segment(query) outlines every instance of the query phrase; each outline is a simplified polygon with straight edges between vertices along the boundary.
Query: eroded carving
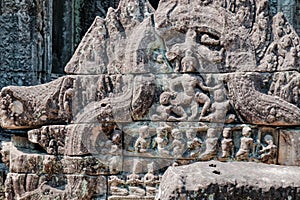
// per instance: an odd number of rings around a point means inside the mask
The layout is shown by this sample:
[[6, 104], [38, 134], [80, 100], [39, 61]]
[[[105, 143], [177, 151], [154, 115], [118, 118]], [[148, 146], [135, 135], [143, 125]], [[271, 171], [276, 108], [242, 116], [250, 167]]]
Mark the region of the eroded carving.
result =
[[246, 126], [242, 128], [242, 136], [240, 140], [240, 147], [237, 153], [236, 154], [237, 159], [240, 160], [249, 160], [250, 154], [253, 153], [254, 149], [254, 143], [252, 138], [251, 137], [252, 132], [250, 127]]
[[223, 138], [221, 142], [221, 146], [222, 152], [221, 159], [227, 159], [232, 158], [232, 157], [234, 153], [234, 145], [233, 141], [231, 137], [232, 137], [231, 128], [224, 128], [222, 134]]
[[[10, 170], [6, 184], [7, 198], [33, 199], [40, 198], [67, 198], [90, 199], [96, 192], [92, 186], [98, 176], [108, 176], [108, 199], [154, 199], [159, 183], [158, 176], [173, 162], [173, 167], [198, 161], [205, 163], [210, 160], [231, 161], [249, 161], [240, 164], [251, 165], [250, 161], [272, 164], [300, 164], [294, 159], [298, 148], [293, 137], [280, 130], [280, 136], [274, 128], [278, 126], [300, 126], [299, 91], [299, 38], [281, 13], [270, 19], [267, 1], [220, 1], [216, 0], [200, 1], [173, 0], [161, 1], [155, 12], [147, 1], [122, 0], [118, 9], [109, 9], [106, 19], [96, 18], [65, 70], [73, 75], [68, 75], [43, 85], [28, 87], [7, 87], [2, 89], [0, 97], [2, 126], [9, 129], [29, 128], [28, 139], [43, 148], [33, 148], [31, 154], [26, 151], [26, 146], [14, 144], [10, 149], [3, 146], [2, 152], [4, 160], [9, 166]], [[281, 153], [281, 143], [287, 143], [292, 147], [285, 152], [293, 152], [291, 158]], [[35, 187], [23, 189], [22, 184], [28, 177]], [[60, 185], [53, 185], [51, 177], [60, 176]], [[160, 167], [157, 171], [151, 164], [155, 158]], [[79, 194], [84, 184], [89, 189]], [[221, 171], [213, 170], [214, 175], [220, 175]], [[144, 168], [149, 163], [148, 170], [139, 168]], [[152, 161], [140, 161], [146, 158]]]
[[265, 135], [264, 140], [264, 141], [266, 144], [266, 146], [263, 146], [261, 150], [258, 152], [261, 154], [260, 158], [261, 162], [262, 162], [270, 164], [276, 164], [277, 160], [277, 147], [278, 146], [274, 145], [273, 137], [270, 135]]

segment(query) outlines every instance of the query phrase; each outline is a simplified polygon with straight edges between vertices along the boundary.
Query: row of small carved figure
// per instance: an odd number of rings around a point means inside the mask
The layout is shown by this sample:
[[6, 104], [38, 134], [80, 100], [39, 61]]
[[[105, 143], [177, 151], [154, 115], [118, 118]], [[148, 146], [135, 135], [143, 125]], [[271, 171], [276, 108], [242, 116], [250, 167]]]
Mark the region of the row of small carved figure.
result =
[[154, 197], [157, 192], [157, 188], [158, 188], [160, 182], [158, 176], [156, 176], [151, 172], [146, 173], [142, 179], [140, 175], [133, 173], [127, 176], [127, 180], [125, 181], [120, 178], [117, 176], [110, 176], [108, 182], [110, 191], [110, 195], [115, 196], [125, 196], [130, 195], [131, 197], [135, 197], [140, 199], [145, 196], [150, 197]]
[[[259, 143], [255, 144], [254, 139], [251, 138], [252, 132], [251, 128], [245, 125], [242, 130], [242, 136], [240, 139], [240, 145], [238, 151], [235, 152], [234, 140], [232, 138], [232, 132], [231, 128], [224, 128], [222, 132], [222, 137], [220, 142], [217, 129], [213, 128], [207, 128], [205, 143], [197, 136], [197, 132], [192, 129], [185, 130], [186, 136], [186, 140], [183, 134], [179, 129], [172, 129], [170, 132], [170, 127], [161, 127], [157, 128], [157, 135], [153, 139], [149, 137], [149, 130], [148, 126], [142, 126], [139, 130], [139, 136], [136, 140], [134, 146], [135, 152], [140, 153], [146, 153], [151, 152], [152, 149], [155, 149], [158, 155], [162, 157], [168, 157], [172, 156], [176, 158], [187, 158], [205, 161], [217, 158], [223, 161], [233, 159], [240, 161], [256, 160], [262, 162], [272, 164], [276, 164], [277, 154], [277, 147], [274, 143], [273, 136], [269, 134], [265, 135], [264, 140], [265, 145]], [[205, 151], [200, 154], [203, 144], [205, 144]], [[221, 150], [221, 154], [219, 154], [219, 145]], [[169, 138], [173, 138], [171, 142]]]

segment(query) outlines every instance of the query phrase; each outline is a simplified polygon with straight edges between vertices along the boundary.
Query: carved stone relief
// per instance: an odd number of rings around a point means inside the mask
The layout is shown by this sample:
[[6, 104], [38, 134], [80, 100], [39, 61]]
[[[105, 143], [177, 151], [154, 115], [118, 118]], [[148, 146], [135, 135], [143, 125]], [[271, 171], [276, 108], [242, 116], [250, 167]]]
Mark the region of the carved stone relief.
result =
[[[237, 168], [260, 166], [263, 169], [284, 169], [274, 164], [289, 165], [300, 165], [296, 158], [298, 149], [293, 132], [298, 132], [294, 128], [300, 126], [299, 87], [299, 62], [300, 50], [299, 37], [281, 12], [270, 18], [268, 1], [197, 1], [177, 0], [161, 1], [157, 9], [153, 9], [148, 1], [123, 0], [117, 9], [110, 8], [105, 19], [97, 17], [88, 31], [65, 69], [69, 74], [46, 84], [28, 87], [4, 87], [1, 92], [1, 126], [8, 129], [29, 129], [26, 134], [14, 138], [14, 143], [4, 145], [2, 151], [4, 161], [9, 165], [10, 171], [6, 184], [8, 198], [44, 198], [46, 194], [39, 191], [52, 190], [51, 197], [86, 199], [106, 198], [111, 199], [137, 199], [172, 198], [164, 195], [173, 192], [161, 178], [163, 172], [166, 182], [170, 181], [168, 177], [174, 170], [192, 168], [196, 165], [211, 165], [206, 170], [212, 169], [214, 178], [222, 174], [229, 174], [226, 170], [229, 165]], [[250, 190], [253, 186], [258, 190], [267, 188], [266, 193], [271, 192], [272, 181], [263, 180], [269, 175], [262, 170], [256, 178], [260, 185], [251, 184], [246, 186], [241, 177], [234, 179]], [[35, 182], [45, 176], [33, 189], [24, 189], [13, 180], [24, 179], [21, 174], [36, 175]], [[176, 193], [185, 195], [196, 190], [187, 186], [193, 182], [186, 182], [176, 171], [174, 178], [178, 181], [176, 187], [188, 188]], [[292, 179], [286, 182], [293, 188], [282, 187], [286, 194], [299, 188], [299, 180]], [[209, 178], [203, 186], [203, 191], [209, 190], [209, 185], [221, 179], [224, 187], [231, 183], [224, 181], [226, 177], [222, 179]], [[51, 177], [61, 177], [61, 185], [53, 185]], [[99, 190], [91, 186], [100, 177]], [[300, 172], [298, 167], [290, 167], [296, 175]], [[196, 173], [187, 175], [196, 178], [202, 176]], [[222, 171], [217, 169], [216, 165], [225, 166]], [[230, 195], [236, 195], [242, 191], [238, 189]], [[89, 188], [82, 193], [76, 194], [85, 187]], [[282, 189], [276, 184], [276, 191]], [[248, 198], [240, 194], [240, 198]]]
[[283, 129], [281, 130], [280, 131], [280, 149], [279, 153], [278, 162], [281, 164], [290, 165], [294, 165], [299, 166], [300, 158], [300, 145], [299, 130], [297, 129]]

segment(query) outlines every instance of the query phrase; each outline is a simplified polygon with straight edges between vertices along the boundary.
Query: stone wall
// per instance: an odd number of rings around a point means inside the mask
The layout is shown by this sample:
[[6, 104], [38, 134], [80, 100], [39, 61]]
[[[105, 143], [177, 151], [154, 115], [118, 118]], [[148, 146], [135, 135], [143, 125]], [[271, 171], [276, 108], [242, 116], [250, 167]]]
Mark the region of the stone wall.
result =
[[117, 1], [96, 1], [92, 0], [88, 1], [77, 0], [63, 1], [56, 0], [42, 1], [36, 0], [32, 1], [4, 0], [0, 0], [0, 15], [1, 27], [0, 36], [1, 40], [0, 45], [0, 73], [1, 77], [0, 88], [9, 85], [33, 85], [50, 81], [51, 79], [64, 74], [63, 68], [69, 60], [83, 36], [96, 16], [105, 17], [108, 7], [117, 7]]

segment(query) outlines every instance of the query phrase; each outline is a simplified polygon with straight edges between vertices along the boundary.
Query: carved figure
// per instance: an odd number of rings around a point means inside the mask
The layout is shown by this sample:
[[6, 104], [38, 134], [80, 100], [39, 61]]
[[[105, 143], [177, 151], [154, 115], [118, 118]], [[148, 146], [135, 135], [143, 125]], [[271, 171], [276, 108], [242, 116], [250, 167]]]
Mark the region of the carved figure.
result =
[[166, 127], [158, 127], [157, 130], [157, 135], [154, 139], [154, 146], [158, 147], [157, 148], [157, 153], [161, 156], [169, 156], [169, 151], [167, 149], [167, 145], [169, 144], [168, 135], [168, 128]]
[[218, 149], [218, 143], [217, 130], [214, 128], [209, 128], [207, 131], [207, 137], [205, 141], [206, 149], [200, 156], [200, 160], [206, 161], [209, 160], [216, 158]]
[[154, 163], [152, 162], [147, 165], [148, 172], [145, 175], [142, 180], [144, 181], [144, 185], [146, 186], [146, 196], [155, 196], [156, 192], [157, 192], [157, 188], [156, 187], [159, 182], [158, 179], [158, 177], [154, 175]]
[[[199, 83], [200, 82], [199, 78], [186, 74], [183, 75], [172, 80], [170, 88], [172, 92], [177, 93], [176, 98], [172, 103], [176, 104], [177, 105], [182, 105], [186, 106], [188, 105], [190, 106], [192, 111], [192, 115], [188, 119], [190, 120], [195, 118], [198, 112], [198, 105], [194, 100], [195, 93], [195, 89]], [[177, 91], [177, 88], [180, 88], [181, 85], [183, 89], [183, 91]]]
[[[221, 87], [219, 85], [213, 88], [212, 88], [205, 86], [201, 78], [197, 77], [187, 74], [183, 74], [183, 75], [172, 80], [170, 87], [171, 91], [177, 94], [175, 100], [172, 101], [172, 104], [184, 106], [182, 107], [190, 107], [191, 113], [189, 117], [188, 116], [188, 120], [194, 120], [196, 117], [198, 113], [198, 109], [199, 107], [198, 103], [203, 104], [204, 104], [204, 108], [201, 114], [204, 115], [209, 106], [210, 102], [209, 98], [206, 94], [202, 93], [196, 93], [196, 88], [200, 89], [204, 91], [210, 91], [214, 90], [219, 87]], [[184, 91], [178, 91], [177, 88], [179, 88], [182, 87]]]
[[[191, 50], [195, 47], [193, 46], [196, 42], [196, 38], [197, 34], [194, 30], [188, 29], [187, 34], [186, 32], [185, 42], [183, 43], [174, 45], [168, 53], [167, 51], [168, 58], [172, 59], [170, 60], [175, 60], [175, 70], [173, 71], [191, 72], [195, 72], [199, 66], [197, 59], [193, 56], [193, 50]], [[182, 61], [180, 63], [179, 59], [180, 60]], [[172, 55], [174, 56], [169, 56]]]
[[172, 135], [174, 139], [170, 147], [170, 150], [173, 150], [173, 156], [177, 158], [180, 157], [182, 157], [183, 152], [184, 154], [185, 148], [185, 142], [183, 140], [183, 136], [180, 130], [178, 129], [173, 129], [171, 135]]
[[224, 128], [223, 131], [223, 138], [221, 144], [222, 153], [221, 158], [226, 159], [227, 159], [233, 156], [234, 152], [234, 145], [231, 134], [231, 128]]
[[201, 121], [220, 122], [225, 121], [226, 119], [226, 115], [230, 107], [230, 104], [228, 100], [226, 100], [226, 97], [223, 89], [219, 89], [214, 91], [214, 98], [215, 102], [213, 103], [212, 104], [210, 110], [213, 112], [207, 116], [203, 117], [200, 118]]
[[157, 121], [185, 121], [187, 117], [187, 115], [183, 108], [179, 105], [175, 105], [171, 104], [171, 99], [174, 95], [173, 93], [167, 92], [163, 92], [160, 96], [160, 104], [157, 109], [157, 114], [152, 115], [152, 120]]
[[198, 133], [196, 131], [192, 129], [188, 129], [186, 132], [187, 141], [188, 157], [195, 158], [197, 158], [199, 155], [203, 141], [195, 135]]
[[126, 183], [124, 182], [126, 181], [122, 180], [116, 176], [110, 176], [108, 180], [108, 183], [110, 187], [110, 193], [113, 195], [120, 196], [124, 196], [128, 195], [128, 193], [127, 189], [126, 189], [122, 187], [120, 187]]
[[287, 81], [287, 84], [281, 87], [280, 93], [280, 97], [284, 99], [289, 102], [294, 103], [292, 104], [298, 105], [300, 102], [299, 103], [300, 85], [300, 75], [292, 75], [289, 81]]
[[240, 147], [237, 153], [236, 154], [236, 159], [239, 160], [244, 160], [248, 161], [251, 153], [254, 152], [254, 143], [252, 138], [251, 137], [252, 131], [250, 127], [246, 126], [242, 128], [242, 138], [240, 140]]
[[119, 171], [119, 168], [120, 162], [123, 160], [119, 157], [121, 156], [112, 156], [109, 160], [109, 166], [110, 172], [115, 172]]
[[132, 174], [131, 174], [127, 176], [127, 180], [126, 183], [130, 185], [138, 185], [142, 183], [141, 177], [133, 171]]
[[141, 153], [142, 153], [146, 152], [149, 145], [149, 141], [147, 141], [147, 139], [149, 136], [149, 127], [147, 126], [142, 126], [139, 130], [139, 136], [136, 141], [134, 145], [135, 151]]
[[295, 47], [291, 47], [289, 52], [286, 53], [284, 63], [283, 61], [283, 66], [285, 66], [285, 68], [290, 69], [294, 69], [297, 61], [296, 55], [297, 57], [297, 51]]
[[275, 75], [274, 75], [272, 83], [269, 90], [269, 94], [278, 96], [282, 96], [280, 95], [281, 91], [281, 88], [286, 84], [286, 80], [285, 73], [275, 73]]
[[273, 141], [273, 137], [271, 135], [267, 134], [264, 138], [264, 142], [268, 145], [263, 147], [259, 152], [261, 154], [260, 159], [260, 161], [269, 164], [276, 164], [277, 152], [277, 147], [274, 143]]
[[141, 196], [145, 196], [146, 192], [145, 191], [142, 187], [143, 183], [143, 181], [140, 176], [140, 175], [137, 174], [137, 167], [139, 162], [136, 160], [134, 160], [133, 168], [132, 173], [133, 174], [128, 175], [127, 178], [126, 184], [130, 185], [129, 186], [128, 188], [129, 190], [129, 194], [132, 196], [136, 196], [140, 197]]
[[192, 51], [188, 49], [185, 53], [185, 57], [183, 58], [181, 62], [182, 70], [184, 72], [195, 72], [197, 68], [197, 59], [193, 56], [193, 52]]
[[120, 131], [114, 131], [117, 132], [113, 134], [112, 139], [111, 141], [108, 141], [106, 145], [107, 145], [109, 149], [110, 146], [110, 149], [108, 153], [112, 156], [111, 157], [108, 161], [109, 161], [109, 168], [111, 172], [118, 172], [119, 170], [120, 163], [122, 159], [120, 155], [121, 155], [121, 150], [119, 146], [120, 146], [121, 136], [118, 132]]

